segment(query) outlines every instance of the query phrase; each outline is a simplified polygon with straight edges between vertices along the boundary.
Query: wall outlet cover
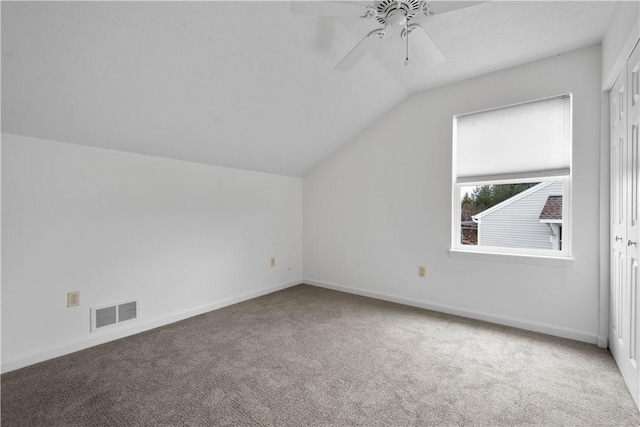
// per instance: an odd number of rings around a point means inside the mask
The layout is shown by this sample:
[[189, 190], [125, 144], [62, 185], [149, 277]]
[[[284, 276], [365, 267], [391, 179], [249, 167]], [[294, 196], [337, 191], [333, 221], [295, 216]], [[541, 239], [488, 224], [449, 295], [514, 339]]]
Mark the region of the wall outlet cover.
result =
[[79, 291], [74, 291], [72, 292], [68, 292], [67, 295], [67, 307], [74, 307], [79, 306]]
[[418, 273], [419, 277], [426, 277], [426, 267], [422, 266], [419, 266], [419, 270]]

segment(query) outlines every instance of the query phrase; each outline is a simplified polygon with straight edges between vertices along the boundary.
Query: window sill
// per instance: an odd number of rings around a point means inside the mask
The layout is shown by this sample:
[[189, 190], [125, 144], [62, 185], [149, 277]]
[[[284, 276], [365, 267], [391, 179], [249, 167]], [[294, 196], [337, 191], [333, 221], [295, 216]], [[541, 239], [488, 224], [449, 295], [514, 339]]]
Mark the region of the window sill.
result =
[[574, 264], [574, 258], [564, 257], [556, 257], [535, 255], [521, 254], [498, 253], [490, 252], [469, 251], [458, 249], [449, 249], [449, 257], [456, 258], [480, 261], [501, 262], [522, 264], [548, 266], [555, 267], [572, 268]]

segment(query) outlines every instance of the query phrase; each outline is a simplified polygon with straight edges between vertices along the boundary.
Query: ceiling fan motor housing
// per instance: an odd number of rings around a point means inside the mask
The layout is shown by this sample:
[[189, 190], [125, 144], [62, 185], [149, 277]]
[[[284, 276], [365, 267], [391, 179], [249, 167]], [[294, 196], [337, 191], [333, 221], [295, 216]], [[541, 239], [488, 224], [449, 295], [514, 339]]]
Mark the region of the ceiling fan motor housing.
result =
[[376, 7], [377, 13], [376, 19], [383, 25], [395, 26], [404, 25], [406, 21], [410, 21], [420, 10], [420, 0], [385, 0], [378, 2]]

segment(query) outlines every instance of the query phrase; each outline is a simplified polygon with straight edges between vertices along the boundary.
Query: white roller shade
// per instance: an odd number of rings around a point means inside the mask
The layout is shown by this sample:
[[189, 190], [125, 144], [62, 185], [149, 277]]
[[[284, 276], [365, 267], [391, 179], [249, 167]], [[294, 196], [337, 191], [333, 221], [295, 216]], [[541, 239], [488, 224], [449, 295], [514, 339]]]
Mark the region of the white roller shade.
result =
[[571, 95], [562, 96], [481, 112], [456, 116], [455, 121], [456, 158], [455, 163], [456, 183], [485, 180], [566, 175], [570, 174], [571, 156]]

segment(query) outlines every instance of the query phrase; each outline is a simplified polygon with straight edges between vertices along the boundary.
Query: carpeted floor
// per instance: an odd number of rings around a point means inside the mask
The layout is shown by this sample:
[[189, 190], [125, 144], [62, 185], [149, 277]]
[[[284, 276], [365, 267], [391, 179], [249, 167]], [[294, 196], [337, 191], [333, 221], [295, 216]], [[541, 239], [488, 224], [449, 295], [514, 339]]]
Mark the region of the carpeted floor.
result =
[[49, 426], [208, 425], [363, 425], [511, 425], [532, 424], [559, 425], [639, 425], [640, 417], [609, 352], [590, 345], [318, 288], [302, 285], [157, 329], [2, 375], [1, 425]]

